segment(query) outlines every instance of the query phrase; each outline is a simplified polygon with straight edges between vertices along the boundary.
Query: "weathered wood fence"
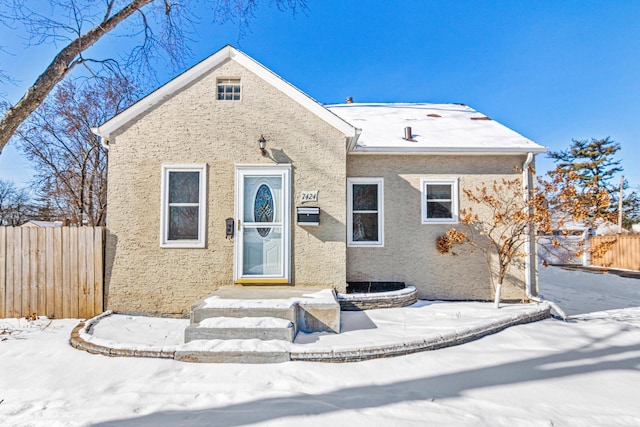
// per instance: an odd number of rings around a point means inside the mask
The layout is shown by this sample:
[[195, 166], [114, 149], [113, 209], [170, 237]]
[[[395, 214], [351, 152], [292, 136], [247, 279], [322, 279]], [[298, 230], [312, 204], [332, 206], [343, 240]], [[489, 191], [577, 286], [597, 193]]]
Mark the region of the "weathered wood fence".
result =
[[88, 318], [103, 312], [103, 289], [104, 277], [103, 258], [104, 227], [0, 227], [0, 318], [23, 317], [34, 314], [54, 318]]
[[616, 236], [592, 236], [590, 239], [590, 247], [592, 250], [600, 244], [606, 242], [615, 241], [612, 247], [601, 257], [591, 256], [591, 265], [632, 270], [640, 270], [640, 235], [618, 235]]

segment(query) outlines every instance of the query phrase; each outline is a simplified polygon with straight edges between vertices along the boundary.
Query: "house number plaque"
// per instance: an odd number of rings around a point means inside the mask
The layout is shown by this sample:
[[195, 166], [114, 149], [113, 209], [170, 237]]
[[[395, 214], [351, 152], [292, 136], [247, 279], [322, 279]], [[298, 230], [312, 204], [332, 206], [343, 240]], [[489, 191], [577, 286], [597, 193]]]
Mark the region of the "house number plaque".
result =
[[318, 200], [318, 192], [317, 190], [315, 191], [302, 191], [301, 194], [301, 203], [310, 202], [317, 202]]

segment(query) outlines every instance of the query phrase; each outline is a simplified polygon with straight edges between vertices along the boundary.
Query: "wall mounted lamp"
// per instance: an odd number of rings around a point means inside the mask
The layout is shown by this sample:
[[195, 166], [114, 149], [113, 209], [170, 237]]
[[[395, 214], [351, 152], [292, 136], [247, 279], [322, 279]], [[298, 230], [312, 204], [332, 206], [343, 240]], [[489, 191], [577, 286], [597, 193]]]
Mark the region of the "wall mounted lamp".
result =
[[266, 154], [266, 149], [265, 151], [266, 144], [266, 140], [262, 134], [258, 140], [259, 148], [262, 155], [265, 156]]

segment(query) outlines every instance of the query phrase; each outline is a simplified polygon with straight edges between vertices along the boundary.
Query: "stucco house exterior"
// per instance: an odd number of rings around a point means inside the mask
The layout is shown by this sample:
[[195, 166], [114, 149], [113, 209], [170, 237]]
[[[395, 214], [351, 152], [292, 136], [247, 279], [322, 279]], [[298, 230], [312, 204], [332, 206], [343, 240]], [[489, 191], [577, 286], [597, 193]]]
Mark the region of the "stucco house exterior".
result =
[[[122, 312], [184, 316], [192, 303], [223, 286], [318, 289], [331, 288], [344, 293], [349, 281], [401, 281], [416, 287], [420, 298], [455, 300], [489, 300], [494, 297], [484, 260], [480, 255], [454, 258], [437, 253], [435, 239], [457, 222], [458, 210], [465, 206], [460, 189], [494, 179], [520, 175], [513, 167], [522, 167], [546, 149], [463, 104], [356, 104], [323, 106], [239, 50], [228, 45], [94, 130], [109, 148], [107, 245], [106, 250], [106, 308]], [[535, 269], [513, 268], [502, 294], [504, 299], [523, 299], [525, 285], [535, 292]]]

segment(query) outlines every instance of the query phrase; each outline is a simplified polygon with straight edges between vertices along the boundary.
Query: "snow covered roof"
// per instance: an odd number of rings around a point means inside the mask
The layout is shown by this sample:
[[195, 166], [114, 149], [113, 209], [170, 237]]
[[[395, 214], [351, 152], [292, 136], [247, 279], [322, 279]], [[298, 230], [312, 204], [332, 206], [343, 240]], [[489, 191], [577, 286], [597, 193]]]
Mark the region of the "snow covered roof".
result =
[[[387, 104], [367, 104], [351, 103], [326, 106], [329, 110], [355, 127], [361, 129], [361, 134], [350, 151], [356, 153], [418, 153], [441, 154], [505, 154], [540, 153], [545, 152], [546, 148], [536, 143], [469, 107], [462, 104], [395, 103]], [[405, 127], [411, 127], [411, 138], [405, 139]]]

